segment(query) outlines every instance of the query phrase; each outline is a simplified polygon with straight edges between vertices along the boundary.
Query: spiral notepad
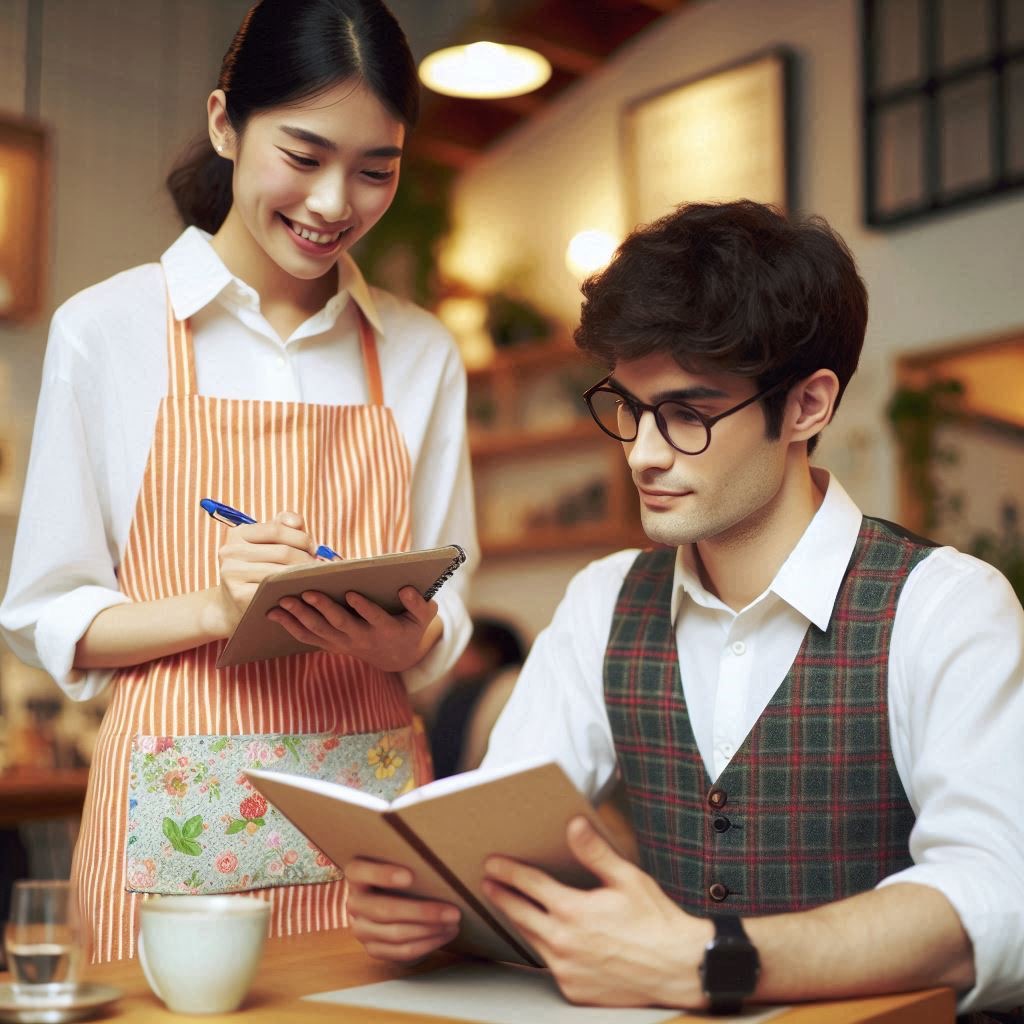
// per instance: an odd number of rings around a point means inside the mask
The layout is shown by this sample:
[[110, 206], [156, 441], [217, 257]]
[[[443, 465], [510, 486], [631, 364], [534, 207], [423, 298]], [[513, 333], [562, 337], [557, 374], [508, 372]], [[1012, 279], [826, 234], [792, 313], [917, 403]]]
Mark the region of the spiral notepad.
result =
[[344, 605], [346, 593], [354, 591], [373, 601], [393, 615], [404, 611], [397, 591], [411, 585], [429, 601], [467, 559], [461, 546], [452, 544], [441, 547], [362, 558], [313, 563], [285, 569], [264, 579], [216, 662], [219, 667], [317, 650], [294, 639], [283, 627], [267, 619], [267, 613], [286, 596], [298, 596], [307, 591], [319, 591]]

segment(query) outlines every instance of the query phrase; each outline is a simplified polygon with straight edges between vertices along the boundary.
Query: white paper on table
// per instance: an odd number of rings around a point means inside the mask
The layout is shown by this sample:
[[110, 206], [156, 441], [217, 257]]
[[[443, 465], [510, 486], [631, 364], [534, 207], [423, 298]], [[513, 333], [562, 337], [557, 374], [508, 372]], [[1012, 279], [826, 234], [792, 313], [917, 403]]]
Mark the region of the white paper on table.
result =
[[[564, 1000], [550, 972], [511, 965], [486, 962], [466, 962], [399, 979], [311, 995], [303, 998], [315, 1001], [383, 1009], [471, 1021], [481, 1024], [535, 1024], [539, 1020], [547, 1024], [660, 1024], [681, 1015], [679, 1010], [660, 1008], [631, 1009], [575, 1006]], [[715, 1018], [722, 1021], [739, 1020], [747, 1024], [766, 1020], [789, 1007], [775, 1006], [769, 1008], [753, 1007], [736, 1016]]]

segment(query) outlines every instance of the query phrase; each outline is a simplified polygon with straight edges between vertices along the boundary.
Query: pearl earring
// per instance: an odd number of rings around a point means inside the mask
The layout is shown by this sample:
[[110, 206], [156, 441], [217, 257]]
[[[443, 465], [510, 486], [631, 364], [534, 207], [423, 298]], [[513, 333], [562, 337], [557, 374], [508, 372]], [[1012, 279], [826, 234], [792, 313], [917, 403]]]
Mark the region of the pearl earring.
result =
[[224, 148], [223, 144], [217, 144], [216, 146], [216, 150], [218, 153], [222, 153]]

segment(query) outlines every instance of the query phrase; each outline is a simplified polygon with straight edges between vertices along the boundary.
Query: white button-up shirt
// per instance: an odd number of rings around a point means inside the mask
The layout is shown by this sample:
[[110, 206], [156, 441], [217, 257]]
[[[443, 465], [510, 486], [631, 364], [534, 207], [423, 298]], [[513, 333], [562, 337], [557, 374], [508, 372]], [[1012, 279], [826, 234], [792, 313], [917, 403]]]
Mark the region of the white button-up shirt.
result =
[[[1024, 611], [1005, 578], [988, 564], [946, 546], [932, 551], [908, 576], [899, 598], [892, 630], [888, 680], [890, 737], [896, 767], [917, 818], [909, 842], [914, 865], [879, 883], [914, 882], [935, 887], [952, 902], [973, 944], [977, 982], [960, 1008], [1024, 1004]], [[861, 513], [837, 480], [815, 470], [827, 491], [822, 505], [768, 589], [737, 613], [701, 585], [690, 546], [680, 549], [675, 568], [671, 613], [675, 626], [683, 692], [697, 744], [710, 778], [718, 778], [791, 668], [810, 622], [825, 630], [861, 525]], [[612, 785], [617, 757], [603, 698], [603, 661], [616, 599], [638, 551], [626, 550], [590, 564], [572, 580], [550, 626], [537, 638], [510, 700], [493, 731], [484, 768], [524, 760], [544, 749], [557, 758], [580, 789], [596, 800]]]
[[369, 401], [358, 333], [357, 305], [376, 330], [385, 404], [391, 407], [412, 463], [412, 542], [415, 549], [455, 543], [464, 547], [469, 560], [436, 595], [445, 633], [430, 655], [403, 675], [409, 690], [428, 684], [448, 670], [466, 644], [471, 628], [463, 597], [478, 556], [465, 419], [465, 371], [452, 337], [435, 317], [412, 304], [368, 286], [347, 255], [339, 264], [339, 291], [287, 339], [280, 339], [261, 312], [259, 294], [228, 270], [200, 229], [188, 228], [156, 263], [133, 268], [71, 297], [53, 316], [8, 589], [0, 610], [3, 637], [20, 659], [45, 669], [72, 698], [85, 700], [103, 690], [113, 670], [73, 670], [75, 646], [99, 611], [128, 599], [118, 589], [116, 571], [128, 534], [161, 400], [167, 392], [166, 300], [168, 293], [177, 318], [192, 318], [198, 393], [225, 398], [346, 405]]

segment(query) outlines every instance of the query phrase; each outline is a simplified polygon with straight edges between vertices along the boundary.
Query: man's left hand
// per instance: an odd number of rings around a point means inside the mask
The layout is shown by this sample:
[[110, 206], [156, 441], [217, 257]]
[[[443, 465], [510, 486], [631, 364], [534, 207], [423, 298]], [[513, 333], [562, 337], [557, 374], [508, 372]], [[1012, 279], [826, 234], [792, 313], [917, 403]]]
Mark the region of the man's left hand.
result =
[[573, 855], [600, 880], [598, 888], [584, 891], [561, 884], [542, 871], [505, 857], [491, 856], [486, 863], [485, 895], [508, 917], [545, 960], [565, 997], [573, 1003], [612, 1006], [659, 1005], [694, 1009], [708, 1005], [700, 989], [698, 965], [713, 931], [711, 923], [684, 913], [647, 874], [617, 854], [584, 818], [575, 818], [566, 832]]

